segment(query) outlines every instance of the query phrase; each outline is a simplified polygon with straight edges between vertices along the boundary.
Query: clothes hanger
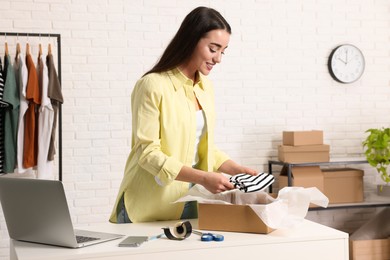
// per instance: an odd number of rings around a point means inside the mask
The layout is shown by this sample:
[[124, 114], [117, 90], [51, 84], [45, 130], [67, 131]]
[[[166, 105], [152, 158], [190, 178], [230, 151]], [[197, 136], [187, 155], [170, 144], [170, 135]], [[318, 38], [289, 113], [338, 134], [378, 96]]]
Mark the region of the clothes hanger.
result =
[[51, 43], [50, 42], [51, 38], [49, 33], [49, 37], [48, 50], [48, 55], [51, 55], [52, 54]]
[[17, 39], [16, 48], [15, 61], [17, 59], [21, 51], [21, 49], [19, 41], [18, 34], [17, 35]]
[[5, 42], [5, 55], [8, 55], [9, 53], [8, 48], [8, 44], [9, 43]]
[[42, 54], [42, 45], [43, 44], [39, 43], [39, 56], [38, 54], [39, 58]]
[[39, 35], [39, 43], [38, 47], [39, 45], [39, 50], [38, 57], [40, 58], [42, 54], [42, 48], [41, 39], [41, 35]]
[[6, 33], [5, 35], [5, 55], [7, 56], [9, 53], [8, 49], [8, 45], [6, 37]]
[[26, 54], [29, 55], [30, 55], [30, 46], [28, 42], [26, 44]]
[[26, 50], [26, 55], [30, 55], [30, 47], [29, 43], [28, 34], [27, 35]]
[[51, 55], [52, 53], [51, 47], [51, 43], [49, 43], [48, 46], [48, 55]]
[[16, 53], [15, 58], [16, 60], [21, 51], [20, 43], [18, 42], [17, 41], [16, 48]]

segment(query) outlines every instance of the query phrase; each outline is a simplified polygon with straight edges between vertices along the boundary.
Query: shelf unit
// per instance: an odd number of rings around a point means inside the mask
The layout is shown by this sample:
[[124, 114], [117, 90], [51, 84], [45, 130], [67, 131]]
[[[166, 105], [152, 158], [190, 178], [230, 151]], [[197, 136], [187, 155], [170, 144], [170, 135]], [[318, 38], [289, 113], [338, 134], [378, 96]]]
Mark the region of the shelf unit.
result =
[[[320, 162], [298, 163], [294, 163], [284, 162], [276, 160], [268, 160], [268, 170], [269, 174], [273, 174], [273, 165], [277, 165], [282, 166], [287, 168], [288, 186], [292, 186], [292, 168], [295, 166], [320, 166], [343, 165], [364, 164], [368, 164], [367, 160], [363, 160], [359, 159], [360, 160], [338, 160], [326, 162]], [[346, 208], [377, 207], [386, 207], [390, 206], [390, 197], [388, 200], [384, 199], [379, 201], [366, 201], [359, 203], [352, 203], [334, 204], [330, 204], [327, 208], [317, 207], [312, 207], [308, 210], [315, 210], [338, 209]], [[270, 186], [268, 191], [272, 192], [272, 186]]]
[[292, 163], [273, 160], [269, 160], [268, 165], [269, 173], [272, 174], [272, 165], [278, 165], [287, 167], [288, 186], [292, 186], [292, 178], [291, 174], [293, 166], [320, 166], [339, 165], [360, 164], [364, 164], [368, 163], [367, 160], [342, 160], [338, 161], [320, 162], [300, 163]]

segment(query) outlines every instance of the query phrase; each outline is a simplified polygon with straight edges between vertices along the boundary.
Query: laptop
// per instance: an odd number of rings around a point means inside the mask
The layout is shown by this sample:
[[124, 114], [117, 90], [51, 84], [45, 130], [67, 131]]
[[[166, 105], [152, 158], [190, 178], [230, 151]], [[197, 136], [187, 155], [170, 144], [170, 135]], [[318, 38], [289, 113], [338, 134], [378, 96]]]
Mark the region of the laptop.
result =
[[0, 179], [0, 199], [10, 238], [17, 240], [73, 248], [78, 248], [116, 239], [123, 237], [125, 235], [81, 230], [74, 230], [62, 182], [54, 180], [48, 180], [8, 177], [2, 176]]

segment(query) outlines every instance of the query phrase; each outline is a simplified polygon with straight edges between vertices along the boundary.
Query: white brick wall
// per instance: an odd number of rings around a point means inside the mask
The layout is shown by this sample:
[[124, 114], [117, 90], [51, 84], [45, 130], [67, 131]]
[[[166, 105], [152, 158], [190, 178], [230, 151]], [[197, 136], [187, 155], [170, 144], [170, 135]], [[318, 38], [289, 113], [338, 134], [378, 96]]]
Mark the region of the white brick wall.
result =
[[[62, 78], [65, 101], [63, 108], [63, 177], [74, 222], [77, 226], [99, 223], [107, 221], [121, 179], [124, 166], [130, 147], [130, 94], [136, 79], [152, 66], [177, 29], [185, 14], [198, 5], [204, 5], [216, 8], [227, 18], [233, 29], [230, 45], [221, 65], [217, 66], [210, 77], [215, 81], [218, 114], [217, 131], [217, 141], [222, 148], [238, 161], [262, 171], [267, 169], [267, 161], [276, 156], [276, 150], [283, 130], [324, 129], [326, 143], [331, 144], [331, 157], [362, 156], [361, 142], [365, 135], [364, 131], [370, 127], [389, 126], [388, 116], [390, 109], [390, 3], [386, 0], [297, 0], [225, 1], [103, 0], [72, 1], [68, 0], [1, 0], [0, 19], [0, 31], [60, 33], [62, 38]], [[352, 43], [362, 49], [366, 59], [366, 69], [362, 78], [355, 83], [347, 85], [339, 84], [332, 80], [327, 70], [327, 59], [332, 49], [340, 43]], [[360, 215], [356, 221], [351, 218], [354, 210], [310, 212], [308, 217], [352, 232], [356, 222], [369, 218], [370, 211]], [[3, 216], [0, 211], [0, 259], [8, 259], [9, 242]], [[4, 54], [4, 37], [0, 37], [0, 55]], [[374, 182], [373, 171], [369, 171], [365, 181]], [[27, 39], [20, 37], [19, 41], [24, 44]], [[33, 46], [37, 39], [29, 39]], [[9, 48], [12, 55], [15, 48]]]

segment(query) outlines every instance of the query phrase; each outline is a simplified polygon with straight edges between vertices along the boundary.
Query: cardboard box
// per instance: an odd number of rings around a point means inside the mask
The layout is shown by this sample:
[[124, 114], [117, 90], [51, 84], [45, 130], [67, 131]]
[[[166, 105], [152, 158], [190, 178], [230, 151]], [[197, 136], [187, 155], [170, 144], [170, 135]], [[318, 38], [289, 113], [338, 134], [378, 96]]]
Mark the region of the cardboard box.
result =
[[359, 169], [347, 168], [342, 168], [338, 169], [322, 169], [324, 177], [324, 193], [329, 199], [329, 203], [348, 203], [361, 202], [364, 200], [363, 193], [363, 179], [364, 171]]
[[[323, 174], [319, 166], [300, 166], [298, 167], [296, 166], [291, 169], [292, 182], [292, 186], [305, 187], [303, 188], [317, 187], [322, 193], [324, 189], [324, 179]], [[288, 186], [287, 167], [283, 167], [278, 179], [279, 183], [279, 189]]]
[[[198, 228], [202, 230], [213, 230], [222, 231], [267, 234], [278, 228], [291, 228], [292, 222], [297, 223], [297, 221], [304, 218], [301, 213], [307, 211], [307, 201], [322, 205], [327, 204], [327, 199], [322, 193], [318, 195], [318, 190], [308, 189], [286, 189], [283, 193], [283, 201], [277, 199], [280, 194], [270, 194], [263, 192], [244, 193], [236, 189], [225, 193], [213, 194], [208, 192], [200, 185], [195, 185], [192, 189], [192, 195], [189, 199], [198, 201]], [[302, 200], [296, 201], [297, 195]]]
[[320, 162], [329, 162], [330, 158], [330, 145], [322, 145], [298, 146], [290, 146], [280, 145], [278, 148], [278, 159], [283, 162], [296, 163]]
[[198, 225], [199, 229], [204, 230], [230, 231], [235, 232], [258, 233], [263, 234], [267, 234], [274, 231], [264, 223], [248, 205], [219, 204], [198, 203]]
[[364, 224], [358, 229], [350, 235], [350, 259], [357, 260], [370, 260], [377, 259], [379, 260], [390, 259], [390, 227], [389, 223], [390, 217], [390, 207], [385, 207], [378, 213]]
[[319, 130], [312, 130], [310, 131], [283, 131], [283, 145], [297, 146], [312, 145], [322, 145], [323, 143], [323, 131]]
[[390, 259], [390, 239], [374, 239], [372, 240], [350, 240], [349, 243], [350, 260], [379, 260]]

